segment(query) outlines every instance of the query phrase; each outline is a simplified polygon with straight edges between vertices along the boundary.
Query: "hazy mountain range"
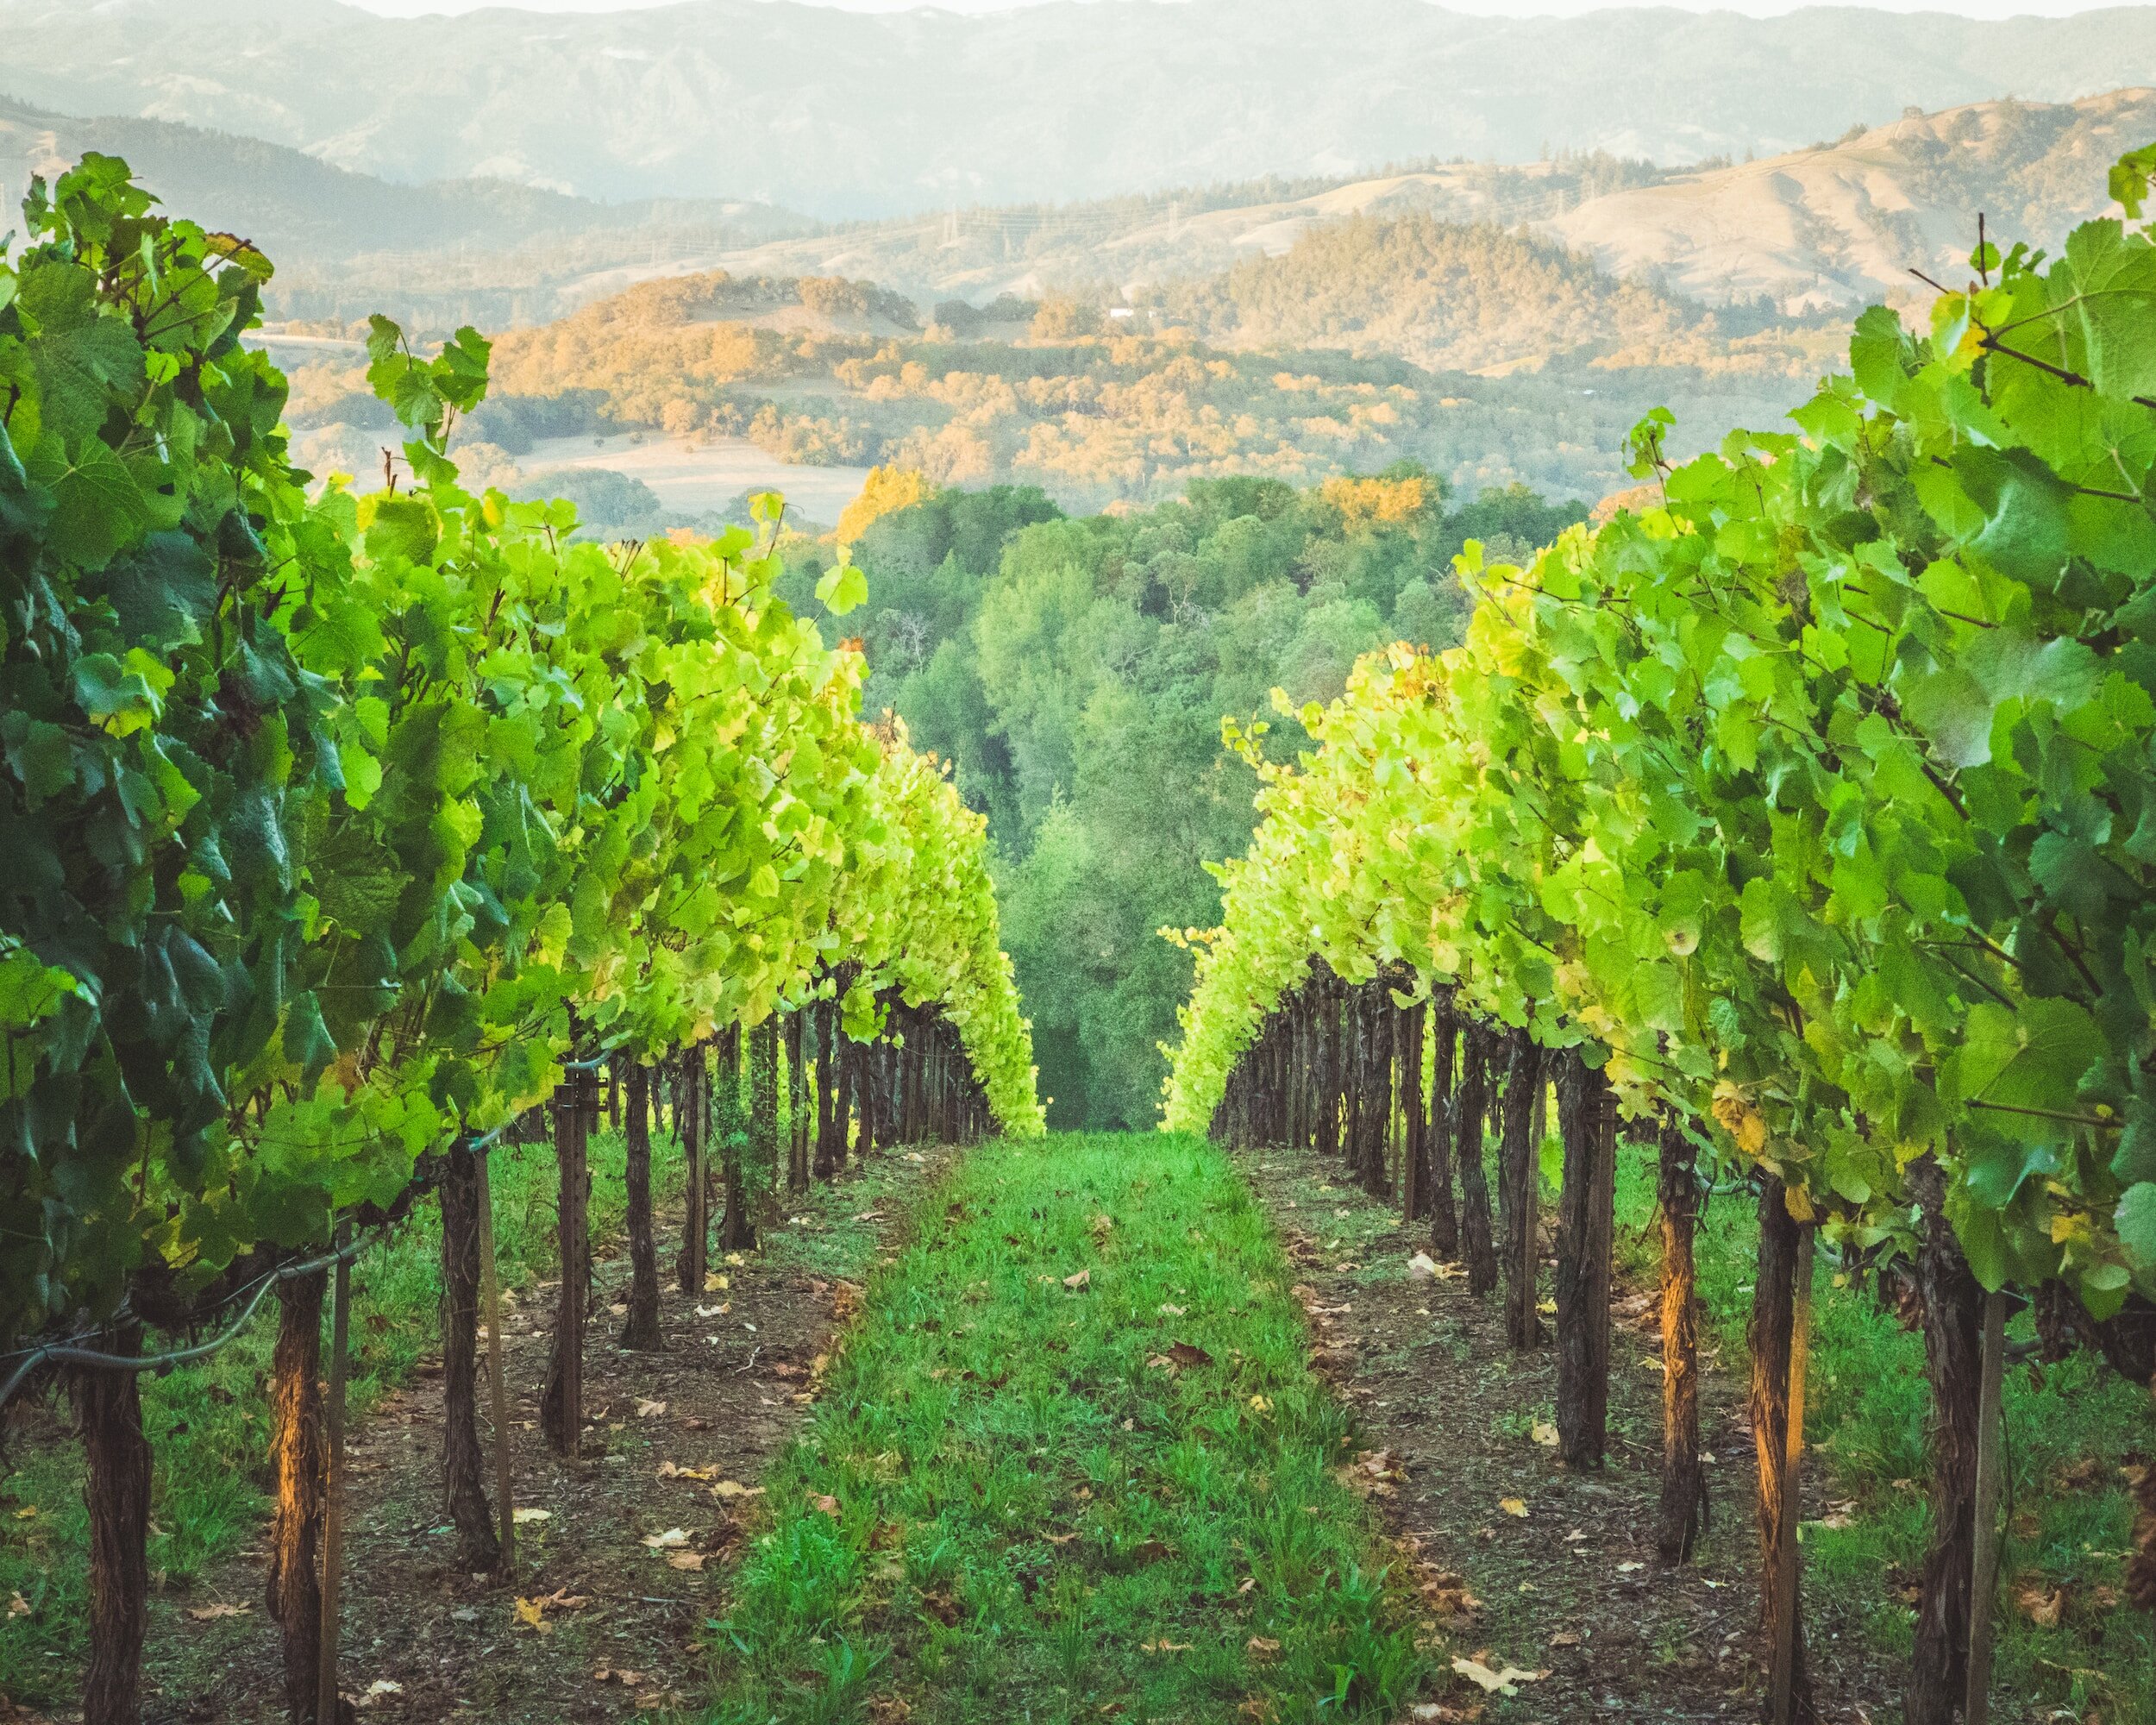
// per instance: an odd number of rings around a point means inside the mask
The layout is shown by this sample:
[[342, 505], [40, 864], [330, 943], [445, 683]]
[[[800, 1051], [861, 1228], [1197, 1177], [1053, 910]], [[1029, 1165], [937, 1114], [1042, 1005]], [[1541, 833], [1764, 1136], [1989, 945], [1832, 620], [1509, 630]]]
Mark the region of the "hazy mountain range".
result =
[[1643, 9], [1517, 20], [1453, 14], [1421, 0], [1071, 0], [971, 16], [929, 9], [868, 16], [777, 0], [705, 0], [614, 15], [535, 15], [506, 9], [397, 21], [319, 0], [0, 0], [0, 91], [51, 110], [167, 119], [290, 145], [335, 166], [404, 181], [491, 178], [597, 198], [749, 199], [842, 218], [1035, 199], [1065, 200], [1273, 174], [1344, 176], [1413, 157], [1531, 161], [1545, 150], [1597, 148], [1668, 162], [1781, 153], [1868, 124], [2006, 94], [2056, 103], [2156, 79], [2156, 7], [1983, 22], [1940, 15], [1813, 8], [1771, 19]]

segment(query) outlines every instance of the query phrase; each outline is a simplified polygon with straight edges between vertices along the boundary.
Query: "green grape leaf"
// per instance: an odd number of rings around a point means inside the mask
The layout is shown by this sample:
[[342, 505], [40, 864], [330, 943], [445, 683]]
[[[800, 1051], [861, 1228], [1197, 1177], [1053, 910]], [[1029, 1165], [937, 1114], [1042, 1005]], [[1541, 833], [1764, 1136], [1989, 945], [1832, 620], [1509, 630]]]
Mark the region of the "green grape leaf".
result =
[[849, 560], [843, 560], [824, 574], [818, 581], [815, 590], [817, 599], [834, 615], [845, 615], [864, 602], [868, 595], [866, 575]]
[[2156, 1270], [2156, 1182], [2140, 1182], [2129, 1188], [2118, 1202], [2114, 1221], [2122, 1245], [2144, 1275]]

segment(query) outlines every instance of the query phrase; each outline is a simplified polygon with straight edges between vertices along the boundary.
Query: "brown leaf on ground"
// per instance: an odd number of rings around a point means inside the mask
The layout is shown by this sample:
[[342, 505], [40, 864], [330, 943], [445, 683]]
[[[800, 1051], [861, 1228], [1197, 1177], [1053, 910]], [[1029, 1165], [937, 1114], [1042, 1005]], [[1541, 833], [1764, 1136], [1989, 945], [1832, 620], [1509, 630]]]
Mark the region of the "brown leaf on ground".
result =
[[2071, 1588], [2054, 1587], [2040, 1577], [2026, 1576], [2016, 1583], [2014, 1596], [2016, 1607], [2031, 1623], [2042, 1628], [2054, 1628], [2060, 1622], [2069, 1599]]
[[1548, 1675], [1546, 1672], [1527, 1672], [1507, 1663], [1501, 1670], [1495, 1670], [1476, 1659], [1455, 1656], [1451, 1662], [1451, 1670], [1487, 1692], [1507, 1696], [1516, 1695], [1519, 1683], [1539, 1681]]
[[1089, 1270], [1082, 1270], [1062, 1279], [1062, 1285], [1068, 1289], [1077, 1291], [1089, 1288], [1090, 1281]]
[[603, 1683], [611, 1681], [631, 1688], [640, 1686], [646, 1681], [646, 1672], [631, 1669], [618, 1669], [602, 1666], [592, 1672], [592, 1681]]
[[810, 1499], [811, 1507], [835, 1521], [840, 1518], [840, 1507], [837, 1498], [830, 1495], [817, 1495]]
[[1500, 1499], [1499, 1506], [1507, 1515], [1518, 1518], [1525, 1518], [1530, 1514], [1527, 1506], [1523, 1498], [1514, 1496]]
[[[250, 1605], [219, 1603], [200, 1607], [188, 1607], [186, 1615], [195, 1621], [208, 1622], [248, 1615], [253, 1610]], [[26, 1615], [29, 1609], [25, 1603], [22, 1612], [16, 1612], [11, 1601], [9, 1615]]]
[[1465, 1619], [1481, 1609], [1481, 1602], [1473, 1596], [1463, 1577], [1448, 1571], [1426, 1571], [1420, 1578], [1419, 1589], [1427, 1609], [1451, 1625]]
[[1190, 1368], [1211, 1364], [1214, 1358], [1203, 1348], [1184, 1341], [1177, 1341], [1168, 1350], [1169, 1357], [1179, 1367]]
[[1281, 1650], [1281, 1642], [1276, 1639], [1252, 1635], [1246, 1640], [1246, 1650], [1256, 1663], [1267, 1663], [1277, 1656]]
[[701, 1552], [679, 1551], [668, 1553], [667, 1559], [668, 1565], [674, 1570], [693, 1572], [700, 1572], [706, 1559], [706, 1554]]

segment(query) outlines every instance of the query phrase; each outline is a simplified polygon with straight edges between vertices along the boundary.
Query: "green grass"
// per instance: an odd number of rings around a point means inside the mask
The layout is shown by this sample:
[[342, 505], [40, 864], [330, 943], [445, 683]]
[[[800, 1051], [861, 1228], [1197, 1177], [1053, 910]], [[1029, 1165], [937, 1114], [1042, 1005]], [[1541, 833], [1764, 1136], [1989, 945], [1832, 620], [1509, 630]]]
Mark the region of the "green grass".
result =
[[[1351, 1416], [1304, 1366], [1306, 1337], [1277, 1243], [1252, 1198], [1219, 1152], [1193, 1139], [1074, 1135], [977, 1150], [928, 1201], [916, 1244], [871, 1283], [864, 1317], [803, 1435], [768, 1472], [767, 1522], [732, 1580], [724, 1621], [711, 1625], [712, 1725], [838, 1725], [868, 1716], [872, 1696], [896, 1693], [919, 1725], [1115, 1717], [1131, 1722], [1393, 1720], [1425, 1677], [1405, 1596], [1361, 1502], [1335, 1475], [1348, 1455]], [[1181, 1341], [1210, 1356], [1173, 1371], [1150, 1363]]]
[[[2005, 1722], [2101, 1715], [2106, 1725], [2156, 1725], [2156, 1636], [2149, 1619], [2103, 1596], [2118, 1590], [2133, 1512], [2118, 1467], [2151, 1446], [2147, 1391], [2112, 1374], [2097, 1356], [2085, 1352], [2040, 1373], [2009, 1368], [2005, 1393], [2011, 1529], [2001, 1565], [2003, 1580], [1993, 1716]], [[1900, 1592], [1916, 1583], [1929, 1534], [1926, 1429], [1928, 1405], [1922, 1339], [1822, 1262], [1817, 1283], [1808, 1430], [1833, 1499], [1853, 1504], [1852, 1526], [1806, 1527], [1807, 1593], [1821, 1606], [1858, 1624], [1881, 1653], [1903, 1659], [1910, 1648], [1915, 1614]], [[1756, 1201], [1747, 1191], [1714, 1196], [1697, 1239], [1700, 1292], [1708, 1314], [1702, 1346], [1721, 1350], [1720, 1368], [1741, 1384], [1747, 1365], [1745, 1333], [1758, 1257]], [[1620, 1156], [1619, 1216], [1630, 1278], [1651, 1287], [1658, 1273], [1651, 1161], [1641, 1154]], [[2068, 1589], [2062, 1622], [2040, 1628], [2013, 1603], [2017, 1583]]]

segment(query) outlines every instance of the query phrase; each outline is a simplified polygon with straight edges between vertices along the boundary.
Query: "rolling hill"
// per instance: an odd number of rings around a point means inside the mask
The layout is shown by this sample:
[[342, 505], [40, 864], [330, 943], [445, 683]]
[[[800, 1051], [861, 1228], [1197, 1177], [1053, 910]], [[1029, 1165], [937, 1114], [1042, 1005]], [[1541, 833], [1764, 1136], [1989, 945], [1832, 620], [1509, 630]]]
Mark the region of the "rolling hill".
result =
[[593, 198], [711, 197], [779, 204], [836, 220], [1033, 200], [1064, 201], [1275, 173], [1344, 176], [1422, 156], [1525, 161], [1567, 147], [1674, 161], [1782, 153], [1867, 123], [2003, 95], [2057, 103], [2156, 78], [2156, 8], [1991, 22], [1819, 6], [1771, 18], [1641, 8], [1517, 19], [1451, 13], [1424, 0], [1070, 0], [968, 16], [928, 8], [868, 15], [781, 0], [699, 0], [604, 15], [529, 14], [505, 8], [395, 21], [323, 0], [0, 0], [1, 90], [48, 109], [156, 117], [257, 136], [392, 181], [493, 178]]
[[1669, 285], [1711, 301], [1770, 295], [1786, 307], [1850, 304], [1922, 292], [1908, 272], [1919, 268], [1941, 280], [1965, 277], [1979, 211], [1989, 215], [1991, 232], [2054, 248], [2072, 226], [2106, 210], [2105, 168], [2126, 150], [2156, 138], [2156, 89], [2117, 90], [2065, 105], [1995, 101], [1904, 118], [1814, 148], [1610, 192], [1541, 224], [1620, 274], [1651, 270]]
[[271, 306], [283, 316], [347, 317], [379, 308], [427, 323], [538, 321], [560, 312], [553, 288], [629, 266], [649, 272], [673, 259], [729, 249], [813, 225], [766, 206], [718, 200], [647, 199], [610, 204], [501, 179], [463, 179], [404, 185], [335, 165], [293, 147], [167, 120], [116, 116], [76, 118], [0, 95], [0, 207], [12, 212], [34, 173], [51, 178], [91, 150], [123, 157], [169, 210], [254, 240], [279, 266]]

